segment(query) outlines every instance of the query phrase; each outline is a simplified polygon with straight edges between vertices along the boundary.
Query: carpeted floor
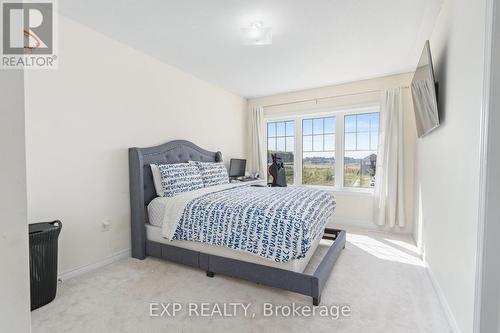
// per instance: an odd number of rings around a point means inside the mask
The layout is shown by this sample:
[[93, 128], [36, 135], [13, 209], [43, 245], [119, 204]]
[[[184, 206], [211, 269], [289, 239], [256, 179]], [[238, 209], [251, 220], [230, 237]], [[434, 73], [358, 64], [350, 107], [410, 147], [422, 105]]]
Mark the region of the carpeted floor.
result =
[[[144, 260], [126, 259], [89, 273], [60, 283], [56, 299], [51, 303], [32, 312], [32, 332], [239, 332], [450, 332], [449, 327], [440, 304], [429, 279], [411, 241], [405, 237], [373, 232], [350, 231], [348, 235], [348, 242], [335, 267], [323, 291], [321, 305], [330, 312], [329, 317], [317, 317], [300, 316], [286, 317], [282, 314], [270, 317], [264, 316], [264, 303], [289, 306], [311, 305], [311, 298], [297, 294], [218, 275], [211, 279], [206, 277], [203, 271], [152, 258]], [[216, 310], [214, 317], [195, 317], [196, 311], [189, 313], [188, 302], [194, 303], [201, 315], [201, 303], [208, 302], [208, 313], [215, 309], [214, 302], [222, 308], [224, 303], [242, 303], [249, 307], [246, 317], [241, 307], [233, 317], [220, 317]], [[152, 303], [178, 302], [183, 308], [173, 316], [150, 317], [150, 305]], [[339, 319], [333, 319], [340, 306], [349, 306], [350, 314]], [[307, 270], [312, 270], [322, 254], [318, 251]], [[153, 311], [158, 315], [163, 308]], [[232, 315], [232, 311], [226, 311], [225, 315]]]

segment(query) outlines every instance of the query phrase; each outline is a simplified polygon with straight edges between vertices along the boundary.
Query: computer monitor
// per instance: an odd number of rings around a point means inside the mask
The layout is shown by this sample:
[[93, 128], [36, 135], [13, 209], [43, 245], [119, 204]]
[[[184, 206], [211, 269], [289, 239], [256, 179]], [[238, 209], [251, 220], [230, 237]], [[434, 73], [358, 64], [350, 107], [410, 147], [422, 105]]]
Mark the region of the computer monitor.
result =
[[229, 173], [229, 177], [232, 178], [243, 177], [245, 176], [246, 164], [246, 159], [231, 159], [230, 162]]

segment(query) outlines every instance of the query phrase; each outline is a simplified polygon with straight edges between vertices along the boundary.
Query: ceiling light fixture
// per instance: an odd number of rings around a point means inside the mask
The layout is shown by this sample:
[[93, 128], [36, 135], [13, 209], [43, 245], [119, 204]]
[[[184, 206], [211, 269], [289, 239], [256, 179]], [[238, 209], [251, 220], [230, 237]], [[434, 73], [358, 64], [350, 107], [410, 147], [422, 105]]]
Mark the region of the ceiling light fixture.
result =
[[243, 37], [242, 41], [244, 45], [272, 45], [272, 27], [264, 27], [263, 21], [255, 21], [257, 22], [252, 22], [250, 26], [246, 28], [241, 28], [242, 37]]

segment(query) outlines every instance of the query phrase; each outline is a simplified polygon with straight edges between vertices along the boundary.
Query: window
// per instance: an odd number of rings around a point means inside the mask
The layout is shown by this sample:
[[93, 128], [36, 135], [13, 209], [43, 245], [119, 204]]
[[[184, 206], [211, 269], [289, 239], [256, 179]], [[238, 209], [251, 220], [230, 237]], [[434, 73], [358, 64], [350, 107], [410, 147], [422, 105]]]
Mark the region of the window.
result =
[[286, 119], [271, 120], [267, 122], [267, 159], [269, 166], [272, 162], [271, 154], [276, 153], [281, 157], [285, 165], [287, 176], [287, 183], [329, 187], [337, 189], [358, 189], [362, 191], [366, 191], [375, 186], [375, 179], [380, 118], [378, 106], [355, 109], [324, 112], [320, 115], [298, 116]]
[[345, 134], [344, 138], [344, 187], [360, 187], [362, 188], [374, 187], [375, 183], [375, 179], [377, 155], [379, 127], [379, 112], [361, 114], [349, 115], [344, 116], [344, 130]]
[[[281, 157], [285, 167], [287, 182], [290, 185], [294, 183], [294, 161], [295, 139], [295, 121], [291, 121], [267, 122], [267, 159], [268, 167], [272, 162], [271, 154], [277, 153], [279, 157]], [[272, 181], [271, 175], [268, 175], [268, 182]]]
[[302, 122], [302, 148], [303, 152], [302, 159], [302, 183], [308, 185], [320, 185], [335, 186], [335, 117], [326, 117], [324, 118], [304, 119]]

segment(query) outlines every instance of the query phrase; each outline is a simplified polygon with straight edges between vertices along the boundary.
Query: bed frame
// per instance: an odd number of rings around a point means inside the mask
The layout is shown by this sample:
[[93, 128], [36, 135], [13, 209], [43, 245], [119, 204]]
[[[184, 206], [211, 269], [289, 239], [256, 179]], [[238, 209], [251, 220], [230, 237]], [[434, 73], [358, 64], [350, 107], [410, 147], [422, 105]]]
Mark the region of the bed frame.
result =
[[156, 196], [151, 170], [149, 164], [185, 163], [189, 160], [200, 161], [222, 162], [222, 152], [209, 152], [188, 141], [176, 140], [158, 146], [146, 148], [129, 148], [129, 169], [130, 185], [132, 257], [143, 260], [148, 256], [160, 258], [205, 270], [208, 277], [213, 277], [216, 273], [239, 278], [266, 285], [291, 291], [313, 297], [313, 305], [319, 305], [321, 298], [321, 292], [340, 253], [345, 248], [346, 236], [346, 231], [326, 228], [322, 237], [333, 241], [320, 263], [312, 275], [257, 264], [186, 249], [151, 241], [146, 238], [147, 206]]

